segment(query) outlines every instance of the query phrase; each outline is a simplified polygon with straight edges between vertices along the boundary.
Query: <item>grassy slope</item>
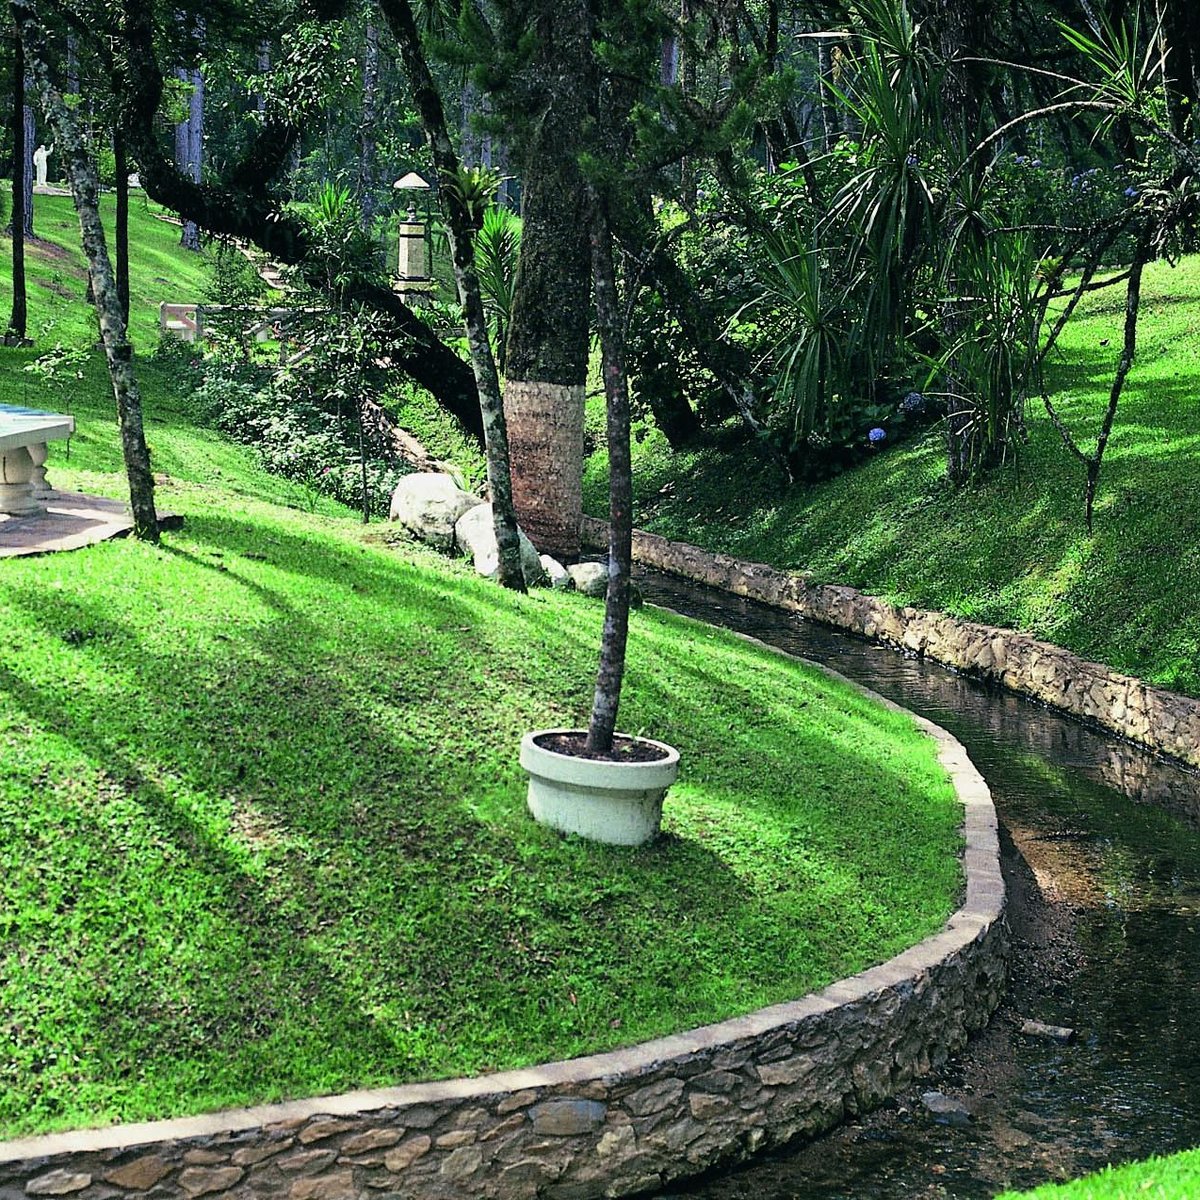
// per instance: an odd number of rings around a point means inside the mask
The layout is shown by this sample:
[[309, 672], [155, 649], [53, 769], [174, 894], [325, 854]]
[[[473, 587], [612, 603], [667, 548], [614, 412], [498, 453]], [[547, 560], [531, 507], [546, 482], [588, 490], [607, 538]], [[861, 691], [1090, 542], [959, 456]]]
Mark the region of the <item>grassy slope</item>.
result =
[[1068, 1184], [1043, 1186], [1027, 1193], [1007, 1193], [997, 1200], [1193, 1200], [1200, 1192], [1200, 1150], [1192, 1150], [1179, 1154], [1113, 1168]]
[[[1174, 270], [1160, 263], [1147, 272], [1139, 358], [1128, 383], [1105, 461], [1094, 537], [1082, 524], [1083, 469], [1069, 457], [1039, 404], [1030, 406], [1030, 439], [1019, 464], [960, 494], [946, 488], [941, 430], [935, 430], [922, 442], [891, 449], [856, 471], [817, 486], [788, 489], [743, 446], [728, 455], [711, 449], [673, 456], [655, 431], [636, 447], [639, 525], [747, 558], [810, 571], [819, 580], [843, 583], [902, 602], [1026, 630], [1079, 653], [1177, 690], [1200, 696], [1200, 512], [1193, 480], [1200, 441], [1194, 397], [1200, 380], [1200, 259], [1191, 258]], [[1093, 296], [1085, 316], [1066, 333], [1052, 379], [1056, 403], [1073, 429], [1095, 435], [1120, 346], [1123, 292]], [[588, 464], [588, 509], [602, 513], [605, 462], [601, 453]]]
[[[34, 227], [39, 239], [26, 244], [26, 276], [29, 312], [27, 333], [34, 341], [37, 354], [51, 349], [57, 340], [65, 345], [85, 344], [98, 338], [93, 309], [81, 302], [86, 295], [87, 279], [77, 217], [70, 196], [34, 196]], [[203, 256], [179, 249], [179, 227], [158, 219], [152, 214], [162, 211], [137, 190], [130, 196], [130, 337], [141, 350], [150, 350], [157, 340], [160, 302], [194, 303], [202, 298], [208, 271]], [[6, 325], [11, 306], [12, 268], [10, 238], [0, 235], [0, 318]], [[109, 240], [109, 253], [113, 254], [113, 195], [102, 197], [102, 211]]]
[[[684, 774], [668, 800], [665, 838], [636, 853], [558, 838], [527, 819], [515, 746], [525, 729], [582, 720], [590, 697], [601, 608], [583, 598], [542, 592], [517, 598], [416, 547], [390, 548], [344, 513], [256, 470], [248, 453], [188, 424], [164, 375], [143, 370], [154, 465], [170, 477], [160, 500], [188, 517], [160, 551], [128, 540], [76, 553], [0, 563], [0, 912], [0, 1133], [64, 1127], [507, 1066], [633, 1041], [793, 996], [897, 951], [942, 923], [958, 893], [958, 808], [931, 748], [907, 722], [811, 670], [697, 625], [647, 611], [635, 614], [622, 725], [668, 738], [684, 751]], [[74, 400], [80, 427], [67, 461], [54, 445], [50, 475], [60, 483], [119, 494], [118, 453], [103, 373], [96, 361]], [[20, 356], [0, 351], [0, 379]]]

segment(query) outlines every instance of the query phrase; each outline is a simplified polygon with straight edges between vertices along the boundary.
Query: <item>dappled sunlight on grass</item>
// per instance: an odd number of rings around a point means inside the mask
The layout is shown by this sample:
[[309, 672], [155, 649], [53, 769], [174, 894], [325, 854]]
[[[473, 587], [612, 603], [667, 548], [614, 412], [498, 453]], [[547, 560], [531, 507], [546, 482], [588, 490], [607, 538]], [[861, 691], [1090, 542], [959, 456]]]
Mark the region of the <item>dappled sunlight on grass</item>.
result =
[[[527, 729], [586, 720], [603, 608], [586, 598], [544, 591], [516, 597], [416, 545], [391, 546], [333, 503], [297, 511], [295, 490], [259, 471], [247, 450], [225, 446], [180, 418], [165, 378], [147, 372], [157, 469], [171, 475], [159, 501], [187, 516], [158, 550], [131, 540], [7, 565], [0, 577], [0, 634], [21, 652], [0, 669], [0, 897], [9, 945], [0, 997], [10, 1021], [0, 1034], [0, 1129], [11, 1132], [144, 1117], [513, 1065], [628, 1043], [786, 999], [883, 958], [940, 926], [958, 897], [959, 808], [931, 745], [910, 724], [808, 668], [707, 628], [649, 610], [634, 612], [621, 727], [665, 738], [683, 751], [683, 776], [667, 800], [665, 836], [635, 852], [562, 838], [528, 819], [516, 746]], [[122, 491], [102, 378], [76, 401], [81, 434], [50, 469], [63, 483]]]
[[[743, 441], [673, 455], [655, 432], [635, 447], [636, 521], [652, 531], [752, 560], [803, 570], [818, 581], [845, 584], [902, 603], [954, 612], [987, 623], [1015, 627], [1159, 684], [1200, 695], [1200, 570], [1200, 508], [1192, 479], [1200, 444], [1195, 405], [1200, 389], [1200, 258], [1187, 258], [1174, 270], [1160, 262], [1147, 271], [1138, 357], [1119, 408], [1100, 483], [1095, 534], [1089, 537], [1083, 523], [1084, 471], [1069, 454], [1036, 398], [1027, 407], [1028, 438], [1015, 463], [958, 492], [944, 481], [944, 429], [935, 426], [920, 441], [891, 448], [851, 472], [825, 483], [789, 488]], [[1054, 404], [1086, 451], [1095, 444], [1120, 350], [1124, 299], [1098, 292], [1085, 300], [1080, 317], [1066, 330], [1048, 373]], [[588, 464], [587, 493], [592, 512], [600, 513], [605, 462], [599, 454]]]

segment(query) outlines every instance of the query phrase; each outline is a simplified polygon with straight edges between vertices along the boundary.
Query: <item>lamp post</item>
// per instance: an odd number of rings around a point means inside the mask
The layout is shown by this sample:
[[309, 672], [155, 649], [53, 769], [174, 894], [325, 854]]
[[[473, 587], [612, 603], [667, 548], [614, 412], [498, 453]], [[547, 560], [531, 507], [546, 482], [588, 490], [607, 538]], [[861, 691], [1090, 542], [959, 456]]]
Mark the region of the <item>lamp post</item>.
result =
[[395, 289], [400, 295], [416, 302], [431, 292], [430, 257], [427, 239], [428, 221], [417, 219], [418, 194], [430, 192], [430, 184], [418, 173], [410, 171], [395, 182], [392, 188], [406, 193], [407, 211], [399, 226], [397, 277]]

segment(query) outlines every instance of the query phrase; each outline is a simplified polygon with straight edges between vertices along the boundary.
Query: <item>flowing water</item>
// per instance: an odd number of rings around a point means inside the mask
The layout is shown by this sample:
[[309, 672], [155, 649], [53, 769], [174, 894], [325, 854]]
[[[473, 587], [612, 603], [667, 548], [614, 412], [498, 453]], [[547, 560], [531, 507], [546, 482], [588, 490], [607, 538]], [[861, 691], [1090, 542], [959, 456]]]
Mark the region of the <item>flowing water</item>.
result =
[[[804, 621], [794, 616], [664, 575], [643, 571], [638, 581], [647, 600], [754, 636], [788, 651], [830, 666], [954, 732], [988, 781], [998, 811], [1014, 948], [1010, 991], [991, 1023], [956, 1060], [879, 1110], [818, 1139], [662, 1194], [708, 1200], [983, 1200], [1001, 1191], [1087, 1173], [1104, 1165], [1200, 1145], [1200, 776], [1103, 733], [938, 667]], [[966, 1125], [942, 1125], [921, 1105], [921, 1093], [934, 1088], [964, 1102], [971, 1115]], [[1026, 1018], [1078, 1031], [1069, 1046], [1023, 1036], [1018, 1029]]]

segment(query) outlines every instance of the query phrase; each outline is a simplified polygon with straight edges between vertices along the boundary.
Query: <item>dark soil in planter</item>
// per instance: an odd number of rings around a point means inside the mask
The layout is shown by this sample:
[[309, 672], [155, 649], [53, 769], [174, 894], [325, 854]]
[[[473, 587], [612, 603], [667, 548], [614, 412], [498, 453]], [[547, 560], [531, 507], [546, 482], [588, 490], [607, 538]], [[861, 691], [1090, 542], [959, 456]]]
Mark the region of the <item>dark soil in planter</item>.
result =
[[563, 733], [546, 734], [533, 739], [541, 749], [569, 756], [622, 763], [635, 763], [659, 761], [667, 758], [668, 754], [663, 749], [644, 740], [620, 734], [614, 736], [613, 750], [611, 754], [589, 753], [585, 751], [587, 731], [571, 731]]

